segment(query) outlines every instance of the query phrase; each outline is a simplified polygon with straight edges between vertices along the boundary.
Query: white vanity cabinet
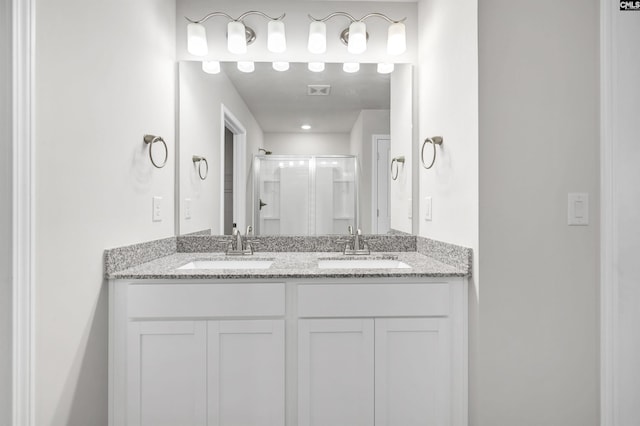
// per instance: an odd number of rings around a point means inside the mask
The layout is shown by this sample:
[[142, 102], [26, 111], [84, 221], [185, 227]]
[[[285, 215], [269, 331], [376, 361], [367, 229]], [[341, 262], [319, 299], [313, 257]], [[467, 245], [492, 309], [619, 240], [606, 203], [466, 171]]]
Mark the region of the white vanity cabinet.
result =
[[398, 278], [368, 278], [260, 280], [110, 280], [110, 378], [109, 423], [114, 426], [467, 426], [467, 278]]
[[298, 426], [382, 426], [467, 425], [466, 286], [463, 279], [408, 281], [385, 280], [300, 284], [298, 291]]
[[110, 425], [145, 426], [282, 426], [285, 422], [285, 319], [285, 283], [227, 283], [131, 282], [115, 281], [111, 283], [110, 356]]

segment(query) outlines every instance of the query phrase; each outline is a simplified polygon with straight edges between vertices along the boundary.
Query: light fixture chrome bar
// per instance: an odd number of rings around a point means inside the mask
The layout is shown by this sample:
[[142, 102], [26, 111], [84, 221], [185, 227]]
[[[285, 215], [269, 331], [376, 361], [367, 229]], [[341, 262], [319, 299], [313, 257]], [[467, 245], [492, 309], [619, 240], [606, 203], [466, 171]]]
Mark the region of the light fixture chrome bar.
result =
[[346, 17], [352, 22], [361, 22], [367, 19], [372, 17], [376, 17], [381, 18], [386, 20], [390, 23], [400, 23], [406, 21], [406, 17], [399, 20], [393, 20], [387, 16], [381, 13], [375, 12], [364, 15], [362, 18], [358, 19], [355, 18], [350, 14], [346, 12], [342, 12], [338, 11], [330, 14], [323, 18], [319, 19], [314, 17], [310, 14], [307, 14], [311, 21], [321, 22], [325, 22], [330, 19], [336, 16], [341, 16]]
[[232, 21], [240, 22], [246, 17], [250, 15], [259, 15], [267, 19], [275, 21], [280, 21], [287, 15], [284, 13], [280, 16], [276, 18], [271, 17], [263, 12], [257, 11], [249, 11], [242, 14], [237, 18], [233, 18], [233, 17], [224, 12], [212, 12], [208, 14], [199, 20], [193, 20], [189, 17], [185, 17], [186, 20], [190, 22], [199, 24], [205, 22], [210, 18], [216, 16], [223, 16], [227, 18]]

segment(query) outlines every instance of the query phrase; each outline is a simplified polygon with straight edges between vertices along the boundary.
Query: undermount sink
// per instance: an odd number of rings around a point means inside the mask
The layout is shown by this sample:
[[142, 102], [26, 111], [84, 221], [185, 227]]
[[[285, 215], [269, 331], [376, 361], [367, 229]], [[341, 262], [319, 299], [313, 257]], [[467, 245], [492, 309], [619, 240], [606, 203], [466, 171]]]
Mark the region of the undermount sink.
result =
[[411, 268], [411, 266], [403, 262], [397, 260], [389, 259], [333, 259], [329, 260], [318, 260], [318, 268], [323, 269], [404, 269]]
[[237, 260], [198, 260], [190, 262], [178, 268], [178, 270], [217, 269], [268, 269], [273, 264], [273, 260], [262, 260], [241, 259]]

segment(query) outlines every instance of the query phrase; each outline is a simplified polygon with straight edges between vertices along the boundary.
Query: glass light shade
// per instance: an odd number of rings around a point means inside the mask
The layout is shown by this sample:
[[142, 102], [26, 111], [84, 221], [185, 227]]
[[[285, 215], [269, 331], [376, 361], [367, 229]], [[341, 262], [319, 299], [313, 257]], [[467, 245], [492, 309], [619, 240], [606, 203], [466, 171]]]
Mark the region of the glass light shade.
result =
[[394, 64], [392, 63], [378, 63], [377, 66], [377, 72], [381, 74], [388, 74], [394, 71]]
[[323, 54], [326, 50], [326, 25], [324, 22], [316, 21], [311, 21], [309, 31], [308, 48], [309, 52], [316, 54]]
[[289, 70], [290, 66], [289, 62], [279, 61], [277, 61], [272, 63], [272, 66], [274, 70], [283, 72]]
[[343, 64], [343, 71], [347, 73], [354, 73], [358, 72], [360, 68], [360, 64], [356, 62], [348, 62]]
[[358, 54], [363, 53], [366, 49], [366, 24], [363, 22], [352, 22], [349, 27], [348, 52], [354, 54]]
[[232, 21], [228, 23], [227, 32], [227, 45], [228, 49], [231, 53], [238, 54], [243, 54], [247, 52], [247, 48], [245, 28], [244, 23], [236, 21]]
[[267, 46], [269, 51], [275, 53], [281, 53], [286, 50], [286, 46], [285, 27], [284, 22], [280, 21], [272, 20], [268, 22], [268, 33]]
[[309, 62], [308, 65], [308, 69], [313, 72], [323, 72], [325, 69], [325, 63], [323, 62]]
[[406, 50], [406, 36], [405, 25], [402, 23], [398, 22], [390, 25], [388, 30], [387, 53], [391, 55], [398, 55], [404, 53]]
[[203, 61], [202, 64], [202, 69], [205, 73], [212, 74], [218, 74], [221, 70], [219, 61]]
[[253, 61], [238, 61], [237, 63], [237, 67], [239, 71], [246, 73], [250, 73], [254, 71], [255, 69], [255, 65]]
[[208, 53], [208, 48], [206, 36], [206, 30], [202, 24], [192, 23], [187, 24], [187, 49], [190, 54], [197, 56], [206, 56]]

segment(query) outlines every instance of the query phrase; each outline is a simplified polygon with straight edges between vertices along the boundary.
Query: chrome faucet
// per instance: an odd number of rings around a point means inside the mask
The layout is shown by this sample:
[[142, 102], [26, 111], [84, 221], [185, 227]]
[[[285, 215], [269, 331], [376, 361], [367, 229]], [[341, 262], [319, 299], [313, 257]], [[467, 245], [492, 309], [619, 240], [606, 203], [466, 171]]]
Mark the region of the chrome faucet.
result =
[[351, 240], [346, 243], [344, 251], [344, 255], [366, 255], [370, 254], [369, 246], [364, 239], [362, 235], [361, 229], [357, 229], [354, 234], [353, 227], [349, 224], [348, 229]]
[[[240, 231], [234, 222], [232, 230], [232, 241], [230, 242], [226, 252], [227, 255], [244, 255], [253, 254], [253, 250], [251, 244], [244, 239]], [[252, 227], [248, 225], [247, 230], [247, 237], [252, 231]]]

